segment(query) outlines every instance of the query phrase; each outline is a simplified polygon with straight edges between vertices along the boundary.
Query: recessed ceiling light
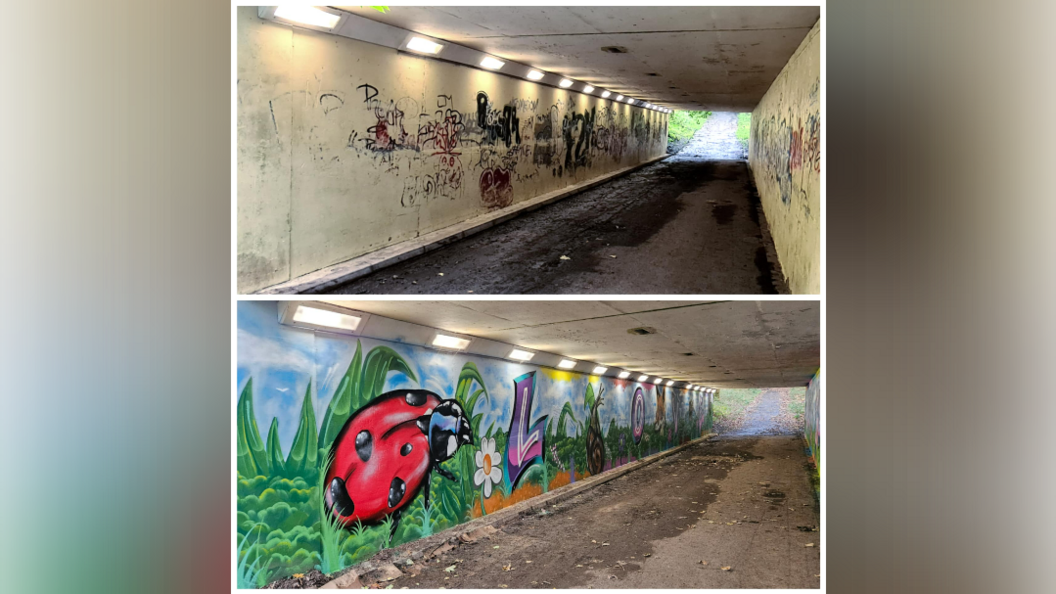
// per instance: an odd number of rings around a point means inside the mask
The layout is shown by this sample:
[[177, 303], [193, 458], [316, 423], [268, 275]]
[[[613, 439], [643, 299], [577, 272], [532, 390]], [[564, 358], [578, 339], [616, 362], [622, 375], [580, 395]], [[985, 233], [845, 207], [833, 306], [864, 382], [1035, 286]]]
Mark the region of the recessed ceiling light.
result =
[[642, 382], [643, 382], [648, 379], [648, 376], [646, 375], [640, 375], [637, 381]]
[[275, 11], [274, 16], [285, 20], [324, 28], [331, 29], [340, 21], [341, 16], [324, 11], [312, 6], [296, 5], [279, 5]]
[[568, 79], [562, 79], [559, 83], [559, 87], [565, 88], [570, 87], [573, 83], [573, 81]]
[[296, 309], [293, 318], [294, 322], [318, 326], [322, 326], [349, 331], [355, 331], [360, 323], [361, 318], [352, 315], [300, 305]]
[[444, 46], [442, 45], [420, 37], [414, 37], [407, 43], [407, 49], [417, 52], [432, 54], [438, 54]]
[[603, 366], [597, 366], [593, 369], [592, 374], [597, 375], [604, 374], [607, 369], [607, 367]]
[[571, 369], [575, 367], [577, 363], [576, 361], [567, 359], [563, 359], [563, 360], [559, 362], [558, 367], [562, 369]]
[[538, 80], [542, 79], [545, 75], [542, 71], [534, 70], [530, 70], [526, 76], [531, 80]]
[[431, 345], [441, 348], [447, 349], [462, 350], [468, 347], [471, 341], [472, 340], [453, 336], [437, 333]]
[[616, 101], [622, 101], [624, 97], [623, 95], [619, 95], [616, 97]]
[[522, 350], [514, 348], [508, 355], [509, 358], [521, 361], [528, 361], [533, 358], [535, 353]]
[[594, 89], [594, 87], [590, 85], [586, 85], [583, 90], [584, 93], [591, 93]]
[[668, 380], [666, 383], [667, 386], [672, 386], [674, 382], [672, 381], [674, 380]]
[[618, 376], [619, 379], [625, 379], [629, 377], [631, 373], [632, 372], [626, 371], [622, 371]]
[[608, 98], [611, 94], [612, 93], [606, 90], [601, 95], [602, 98]]
[[505, 62], [489, 56], [486, 56], [480, 63], [481, 66], [485, 68], [496, 70], [500, 69], [504, 66]]

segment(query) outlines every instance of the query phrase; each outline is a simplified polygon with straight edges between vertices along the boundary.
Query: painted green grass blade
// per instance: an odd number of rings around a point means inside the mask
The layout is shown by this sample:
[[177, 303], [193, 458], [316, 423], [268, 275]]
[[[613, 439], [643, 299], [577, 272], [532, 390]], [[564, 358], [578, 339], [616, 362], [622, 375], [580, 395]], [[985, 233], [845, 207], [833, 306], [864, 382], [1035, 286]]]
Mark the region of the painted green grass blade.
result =
[[294, 476], [303, 476], [306, 469], [316, 468], [318, 451], [315, 445], [317, 441], [317, 432], [314, 411], [311, 400], [311, 380], [309, 382], [302, 405], [300, 420], [297, 431], [286, 465], [287, 472]]
[[367, 355], [364, 365], [362, 381], [360, 385], [359, 400], [356, 404], [357, 409], [370, 401], [381, 393], [390, 372], [401, 372], [417, 384], [418, 380], [408, 364], [397, 352], [386, 346], [379, 346], [372, 349]]
[[362, 371], [362, 345], [358, 339], [356, 351], [327, 408], [319, 432], [318, 448], [323, 449], [329, 449], [347, 420], [354, 411], [353, 406], [355, 397], [359, 394]]
[[237, 469], [239, 474], [246, 477], [253, 477], [259, 475], [267, 476], [270, 474], [265, 447], [258, 428], [253, 410], [252, 393], [252, 378], [249, 378], [239, 398], [237, 420], [237, 446], [238, 454]]
[[[490, 401], [490, 396], [488, 392], [484, 381], [476, 365], [472, 362], [466, 362], [462, 368], [457, 383], [455, 397], [471, 415], [477, 402], [477, 400], [482, 393], [486, 401]], [[475, 393], [467, 400], [466, 395], [468, 394], [473, 382], [475, 382], [480, 386], [480, 390]]]
[[591, 384], [589, 382], [586, 387], [585, 396], [585, 402], [587, 410], [591, 410], [594, 408], [595, 398], [594, 390]]
[[268, 458], [271, 474], [273, 476], [285, 476], [285, 462], [278, 436], [278, 418], [274, 417], [268, 432], [267, 443]]

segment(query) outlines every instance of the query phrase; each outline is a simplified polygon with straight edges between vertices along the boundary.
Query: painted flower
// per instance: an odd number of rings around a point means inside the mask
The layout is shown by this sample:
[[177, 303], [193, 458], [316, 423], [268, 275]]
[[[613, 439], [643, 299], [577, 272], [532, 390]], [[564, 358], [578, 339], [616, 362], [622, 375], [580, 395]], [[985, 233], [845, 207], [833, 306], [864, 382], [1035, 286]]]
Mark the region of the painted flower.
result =
[[503, 474], [499, 466], [502, 461], [502, 456], [495, 451], [495, 439], [486, 437], [481, 439], [481, 449], [476, 452], [476, 465], [479, 467], [474, 476], [474, 481], [477, 486], [483, 485], [483, 493], [485, 498], [489, 498], [492, 492], [493, 484], [502, 480]]

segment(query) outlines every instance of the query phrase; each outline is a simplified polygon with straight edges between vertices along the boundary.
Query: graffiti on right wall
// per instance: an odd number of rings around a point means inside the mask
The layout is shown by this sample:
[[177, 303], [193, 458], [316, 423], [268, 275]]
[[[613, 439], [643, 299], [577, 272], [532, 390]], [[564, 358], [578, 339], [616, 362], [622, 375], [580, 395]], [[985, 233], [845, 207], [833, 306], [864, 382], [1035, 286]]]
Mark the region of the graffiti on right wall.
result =
[[808, 34], [752, 113], [749, 149], [749, 162], [760, 199], [786, 281], [794, 293], [820, 293], [820, 207], [821, 169], [821, 110], [820, 47], [819, 22]]
[[809, 451], [819, 474], [821, 461], [821, 434], [820, 411], [820, 370], [812, 379], [808, 385], [806, 393], [805, 409], [805, 424], [804, 433]]

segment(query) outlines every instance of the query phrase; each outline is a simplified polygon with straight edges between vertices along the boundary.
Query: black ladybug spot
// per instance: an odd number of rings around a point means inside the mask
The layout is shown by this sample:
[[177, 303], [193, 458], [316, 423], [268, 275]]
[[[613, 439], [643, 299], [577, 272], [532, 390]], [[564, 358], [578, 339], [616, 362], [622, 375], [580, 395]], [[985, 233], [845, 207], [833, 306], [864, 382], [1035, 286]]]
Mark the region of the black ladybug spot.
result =
[[357, 436], [355, 442], [355, 448], [357, 453], [361, 460], [365, 462], [369, 460], [372, 454], [373, 446], [373, 440], [369, 431], [363, 429]]
[[335, 477], [331, 482], [326, 499], [331, 511], [334, 511], [342, 516], [351, 516], [354, 512], [354, 504], [349, 495], [343, 481], [339, 478]]
[[427, 400], [425, 391], [415, 391], [413, 392], [408, 392], [405, 398], [406, 402], [410, 405], [415, 406], [420, 406], [425, 404]]
[[388, 500], [388, 504], [390, 508], [396, 507], [402, 499], [406, 490], [406, 483], [400, 478], [396, 477], [391, 481]]
[[405, 443], [402, 447], [400, 451], [401, 456], [406, 456], [410, 454], [412, 450], [413, 449], [411, 444], [409, 443]]

